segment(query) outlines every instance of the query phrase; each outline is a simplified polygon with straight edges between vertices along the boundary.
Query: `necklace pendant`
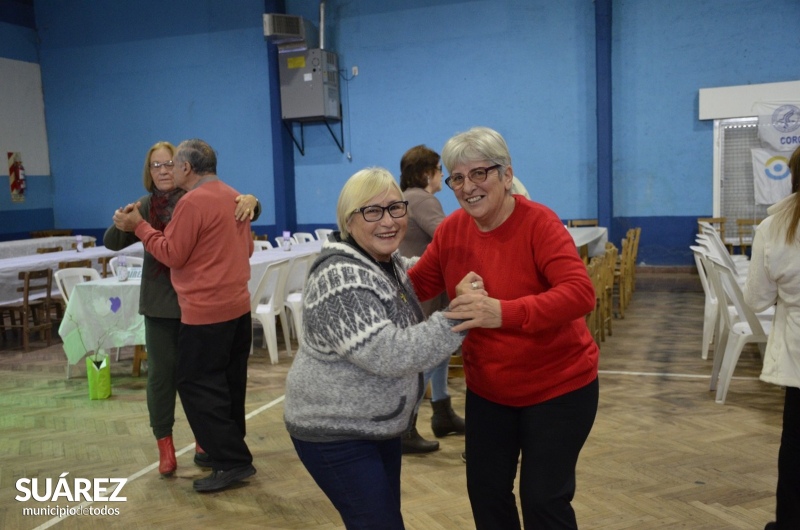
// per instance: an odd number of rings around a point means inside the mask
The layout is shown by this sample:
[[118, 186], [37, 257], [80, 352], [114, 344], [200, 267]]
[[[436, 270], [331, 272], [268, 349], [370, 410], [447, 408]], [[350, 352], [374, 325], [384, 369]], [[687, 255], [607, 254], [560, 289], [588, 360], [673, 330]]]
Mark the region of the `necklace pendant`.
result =
[[402, 293], [401, 291], [400, 296], [401, 300], [405, 303], [407, 303], [407, 299], [405, 293]]

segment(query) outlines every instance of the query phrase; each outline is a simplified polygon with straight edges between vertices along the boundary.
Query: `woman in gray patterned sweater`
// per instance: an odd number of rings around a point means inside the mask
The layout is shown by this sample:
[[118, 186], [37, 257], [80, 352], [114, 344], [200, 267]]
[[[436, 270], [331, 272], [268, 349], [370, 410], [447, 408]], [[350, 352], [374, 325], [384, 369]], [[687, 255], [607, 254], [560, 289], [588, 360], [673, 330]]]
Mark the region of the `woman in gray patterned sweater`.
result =
[[301, 461], [341, 515], [347, 528], [403, 529], [400, 502], [401, 435], [409, 428], [414, 408], [423, 391], [422, 372], [442, 362], [461, 344], [464, 334], [450, 331], [458, 323], [437, 312], [425, 320], [418, 300], [405, 271], [414, 262], [395, 253], [407, 229], [407, 202], [392, 175], [383, 168], [370, 168], [355, 173], [342, 188], [337, 207], [337, 220], [340, 231], [334, 241], [326, 241], [320, 255], [311, 268], [304, 293], [303, 340], [286, 380], [285, 422]]

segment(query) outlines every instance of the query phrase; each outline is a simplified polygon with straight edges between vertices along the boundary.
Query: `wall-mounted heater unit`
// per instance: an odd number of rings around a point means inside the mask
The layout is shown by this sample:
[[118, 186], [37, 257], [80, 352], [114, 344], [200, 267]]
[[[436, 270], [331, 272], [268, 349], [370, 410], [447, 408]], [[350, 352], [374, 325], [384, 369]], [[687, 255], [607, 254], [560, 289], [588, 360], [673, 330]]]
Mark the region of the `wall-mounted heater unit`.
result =
[[[325, 49], [325, 0], [320, 0], [320, 29], [318, 34], [313, 31], [313, 26], [301, 17], [281, 14], [264, 14], [264, 34], [266, 39], [278, 45], [278, 53], [282, 119], [300, 153], [304, 155], [303, 123], [324, 122], [339, 147], [340, 151], [344, 152], [342, 113], [340, 95], [338, 56], [333, 52]], [[339, 122], [341, 140], [337, 139], [330, 125], [330, 121]], [[300, 141], [294, 135], [293, 122], [299, 123]]]
[[280, 82], [282, 119], [296, 121], [316, 121], [327, 119], [341, 120], [338, 62], [338, 56], [331, 51], [320, 49], [309, 49], [299, 51], [278, 53]]

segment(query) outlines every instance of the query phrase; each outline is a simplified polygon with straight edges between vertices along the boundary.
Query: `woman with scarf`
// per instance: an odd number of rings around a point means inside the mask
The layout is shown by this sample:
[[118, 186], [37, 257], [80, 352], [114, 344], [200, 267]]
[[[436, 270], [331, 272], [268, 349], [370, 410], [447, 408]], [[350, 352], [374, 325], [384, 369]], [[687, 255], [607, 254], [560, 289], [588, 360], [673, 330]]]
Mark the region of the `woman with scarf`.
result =
[[[147, 401], [150, 423], [159, 448], [159, 474], [169, 476], [176, 470], [177, 466], [172, 435], [176, 397], [176, 369], [178, 358], [177, 342], [181, 315], [176, 293], [170, 279], [170, 270], [145, 250], [141, 282], [139, 312], [144, 316], [148, 362]], [[139, 199], [141, 215], [155, 228], [162, 231], [169, 222], [177, 202], [186, 192], [176, 187], [173, 181], [173, 159], [176, 149], [171, 143], [162, 141], [153, 145], [147, 153], [143, 173], [143, 183], [148, 194]], [[104, 234], [104, 245], [109, 249], [120, 250], [139, 241], [134, 233], [119, 230], [112, 224]], [[258, 200], [252, 195], [242, 195], [236, 198], [237, 203], [234, 213], [236, 220], [257, 219], [261, 210]], [[211, 465], [208, 457], [197, 445], [193, 462], [202, 467], [207, 467]]]

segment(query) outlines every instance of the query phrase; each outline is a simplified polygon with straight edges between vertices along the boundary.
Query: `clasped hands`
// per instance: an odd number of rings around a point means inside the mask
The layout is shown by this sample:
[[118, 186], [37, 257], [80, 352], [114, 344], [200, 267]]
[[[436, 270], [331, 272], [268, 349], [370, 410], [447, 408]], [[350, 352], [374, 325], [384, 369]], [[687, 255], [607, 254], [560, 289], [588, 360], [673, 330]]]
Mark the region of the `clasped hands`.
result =
[[456, 297], [450, 303], [448, 309], [444, 314], [447, 318], [462, 320], [460, 324], [453, 327], [451, 331], [458, 332], [478, 327], [487, 328], [499, 328], [502, 323], [500, 301], [489, 297], [484, 285], [483, 279], [476, 273], [471, 271], [456, 285]]
[[[141, 201], [134, 204], [131, 203], [116, 210], [113, 217], [113, 221], [116, 228], [122, 231], [129, 232], [133, 232], [136, 226], [142, 219], [139, 209], [141, 205]], [[255, 214], [255, 208], [257, 204], [257, 199], [252, 195], [240, 195], [235, 198], [236, 206], [234, 214], [237, 221], [243, 221], [248, 218], [252, 220]]]

